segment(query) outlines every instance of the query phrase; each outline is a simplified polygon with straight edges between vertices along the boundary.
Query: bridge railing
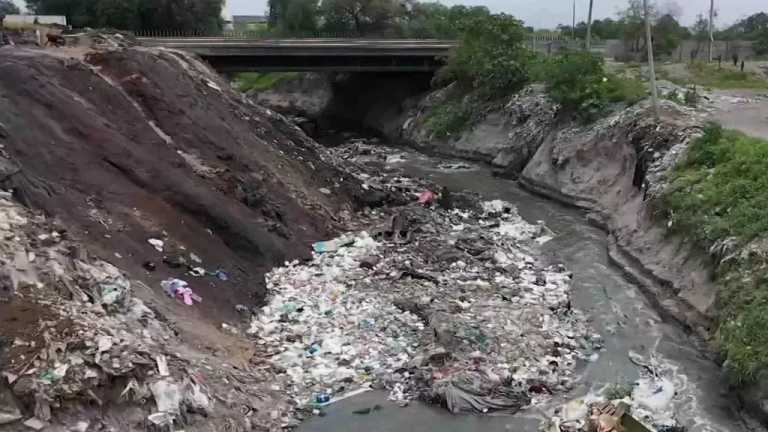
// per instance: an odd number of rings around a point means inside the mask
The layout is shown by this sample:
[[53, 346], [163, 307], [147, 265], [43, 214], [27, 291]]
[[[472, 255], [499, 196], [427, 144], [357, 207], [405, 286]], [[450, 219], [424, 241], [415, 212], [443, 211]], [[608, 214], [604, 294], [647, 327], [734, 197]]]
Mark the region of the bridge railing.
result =
[[292, 39], [389, 39], [408, 39], [423, 40], [440, 39], [432, 35], [407, 32], [407, 33], [393, 31], [385, 32], [374, 32], [362, 34], [355, 32], [327, 32], [285, 33], [268, 29], [254, 30], [231, 30], [216, 32], [201, 30], [146, 29], [133, 31], [134, 35], [141, 38], [213, 38], [239, 40]]

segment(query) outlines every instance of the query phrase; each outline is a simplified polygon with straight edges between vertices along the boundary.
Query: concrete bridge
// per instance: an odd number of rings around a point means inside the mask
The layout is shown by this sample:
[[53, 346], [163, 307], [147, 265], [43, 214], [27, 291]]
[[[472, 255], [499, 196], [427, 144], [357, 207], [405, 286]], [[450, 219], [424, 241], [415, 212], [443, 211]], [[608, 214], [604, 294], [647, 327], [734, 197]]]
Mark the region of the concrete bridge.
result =
[[455, 41], [437, 40], [411, 40], [401, 39], [387, 40], [365, 39], [291, 39], [253, 40], [210, 37], [208, 38], [138, 38], [146, 46], [160, 46], [188, 51], [199, 55], [218, 71], [224, 73], [246, 72], [293, 71], [383, 72], [434, 71], [443, 65], [443, 60], [455, 45]]

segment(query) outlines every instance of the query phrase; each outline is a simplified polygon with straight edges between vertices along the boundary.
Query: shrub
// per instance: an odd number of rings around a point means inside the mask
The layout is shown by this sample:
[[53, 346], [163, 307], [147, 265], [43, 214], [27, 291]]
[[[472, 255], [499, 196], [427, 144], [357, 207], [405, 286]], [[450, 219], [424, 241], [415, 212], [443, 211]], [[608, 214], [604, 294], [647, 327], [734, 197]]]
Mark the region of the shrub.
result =
[[566, 51], [549, 62], [545, 79], [548, 93], [553, 100], [561, 105], [564, 110], [576, 113], [581, 117], [587, 119], [592, 119], [605, 109], [608, 99], [607, 89], [604, 85], [607, 79], [602, 58], [587, 52], [573, 51]]
[[472, 118], [472, 111], [460, 100], [454, 100], [452, 101], [447, 101], [443, 104], [436, 107], [431, 113], [426, 121], [426, 128], [437, 138], [445, 138], [460, 133], [465, 130], [470, 123]]
[[537, 76], [543, 77], [549, 95], [553, 100], [561, 105], [564, 110], [575, 114], [584, 120], [592, 120], [604, 112], [610, 103], [626, 103], [631, 105], [640, 101], [646, 96], [646, 90], [642, 82], [638, 80], [619, 76], [605, 71], [604, 64], [602, 57], [583, 51], [567, 51], [552, 59], [536, 65], [533, 69]]
[[446, 65], [439, 73], [438, 80], [444, 82], [457, 81], [463, 86], [479, 90], [483, 97], [498, 97], [520, 90], [529, 80], [528, 66], [534, 55], [525, 45], [526, 33], [522, 23], [511, 16], [503, 14], [470, 17], [461, 22], [459, 44], [449, 57]]
[[234, 86], [239, 92], [258, 91], [264, 91], [272, 88], [280, 81], [297, 78], [299, 73], [289, 72], [261, 73], [253, 72], [246, 72], [237, 74], [234, 81]]

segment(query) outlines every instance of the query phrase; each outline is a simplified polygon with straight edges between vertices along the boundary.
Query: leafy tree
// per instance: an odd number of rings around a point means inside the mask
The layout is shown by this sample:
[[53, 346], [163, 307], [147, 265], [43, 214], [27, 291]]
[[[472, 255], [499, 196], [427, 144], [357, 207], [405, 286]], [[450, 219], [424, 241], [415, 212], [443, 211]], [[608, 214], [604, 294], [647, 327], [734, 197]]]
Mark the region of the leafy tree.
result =
[[325, 21], [324, 30], [334, 32], [352, 32], [360, 36], [391, 29], [397, 18], [403, 15], [404, 7], [395, 0], [323, 0], [321, 7], [321, 13]]
[[[620, 12], [621, 20], [623, 23], [623, 38], [632, 52], [642, 52], [646, 46], [645, 43], [645, 30], [644, 9], [642, 0], [628, 0], [628, 7], [624, 11]], [[650, 17], [655, 18], [657, 15], [657, 10], [654, 4], [648, 4]]]
[[621, 39], [623, 35], [623, 24], [621, 21], [617, 21], [610, 18], [600, 20], [594, 20], [592, 31], [595, 36], [601, 39]]
[[681, 26], [675, 17], [669, 14], [666, 14], [658, 19], [654, 27], [654, 52], [660, 55], [670, 55], [690, 33], [685, 27]]
[[757, 55], [768, 55], [768, 28], [761, 31], [757, 36], [755, 40], [754, 48]]
[[406, 5], [406, 9], [402, 23], [404, 36], [414, 37], [418, 36], [451, 39], [459, 37], [464, 23], [469, 20], [489, 17], [492, 13], [485, 7], [481, 6], [469, 7], [461, 5], [455, 6], [449, 8], [439, 3], [421, 3], [417, 1], [408, 1]]
[[719, 34], [718, 37], [720, 38], [732, 40], [741, 39], [755, 41], [759, 39], [768, 28], [768, 13], [764, 12], [759, 12], [748, 17], [736, 23]]
[[604, 85], [605, 75], [603, 58], [592, 53], [581, 51], [566, 51], [549, 62], [547, 75], [545, 79], [548, 93], [553, 100], [561, 105], [564, 110], [577, 114], [586, 119], [590, 119], [604, 110], [607, 100], [606, 89]]
[[129, 30], [137, 29], [199, 30], [214, 31], [222, 29], [221, 11], [223, 0], [27, 0], [27, 6], [37, 14], [65, 15], [69, 23], [75, 27], [111, 27]]
[[19, 14], [20, 12], [19, 8], [10, 0], [0, 0], [0, 20], [6, 16], [6, 15], [10, 15]]
[[529, 81], [529, 68], [533, 55], [526, 47], [526, 32], [521, 22], [511, 16], [503, 14], [485, 15], [465, 19], [459, 23], [461, 35], [458, 46], [449, 57], [447, 64], [440, 72], [439, 79], [445, 81], [456, 81], [462, 86], [481, 90], [485, 97], [496, 97], [516, 91], [523, 87]]
[[296, 35], [314, 35], [318, 29], [318, 5], [317, 0], [269, 0], [269, 24], [270, 28], [278, 30], [281, 34]]

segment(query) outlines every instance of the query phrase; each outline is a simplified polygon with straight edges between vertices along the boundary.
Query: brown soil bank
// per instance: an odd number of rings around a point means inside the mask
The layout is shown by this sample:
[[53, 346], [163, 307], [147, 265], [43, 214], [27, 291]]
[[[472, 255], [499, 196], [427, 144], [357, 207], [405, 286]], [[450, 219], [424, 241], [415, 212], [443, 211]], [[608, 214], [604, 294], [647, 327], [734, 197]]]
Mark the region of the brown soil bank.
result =
[[[359, 193], [359, 186], [323, 159], [323, 151], [297, 128], [273, 112], [248, 103], [202, 63], [182, 53], [137, 47], [88, 52], [83, 60], [63, 57], [59, 52], [7, 47], [0, 49], [0, 143], [2, 147], [2, 184], [24, 203], [60, 217], [90, 245], [162, 295], [159, 282], [167, 277], [181, 277], [185, 269], [179, 258], [197, 254], [207, 270], [223, 269], [229, 276], [229, 281], [183, 277], [204, 300], [194, 312], [216, 317], [232, 315], [236, 304], [252, 305], [264, 297], [263, 271], [286, 259], [309, 255], [311, 242], [331, 234], [343, 210], [351, 208], [351, 199]], [[166, 241], [163, 253], [156, 252], [146, 241], [152, 237]], [[326, 188], [333, 193], [320, 193], [319, 188]], [[154, 265], [157, 271], [144, 270]]]

